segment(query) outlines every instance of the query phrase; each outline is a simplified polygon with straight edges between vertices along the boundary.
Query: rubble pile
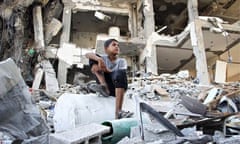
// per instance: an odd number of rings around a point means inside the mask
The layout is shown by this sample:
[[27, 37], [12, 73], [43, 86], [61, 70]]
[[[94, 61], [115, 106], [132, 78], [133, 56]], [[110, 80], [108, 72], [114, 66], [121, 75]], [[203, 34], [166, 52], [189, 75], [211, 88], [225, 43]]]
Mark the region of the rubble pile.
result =
[[38, 108], [33, 100], [31, 95], [29, 92], [28, 88], [23, 79], [18, 68], [12, 59], [8, 59], [0, 63], [0, 78], [1, 82], [0, 89], [0, 113], [1, 117], [0, 124], [0, 143], [36, 143], [43, 144], [48, 143], [48, 136], [49, 132], [47, 127], [39, 112]]
[[[209, 110], [214, 110], [218, 109], [218, 106], [225, 101], [231, 101], [237, 105], [232, 107], [234, 107], [233, 111], [229, 112], [237, 112], [240, 110], [238, 104], [240, 99], [239, 91], [240, 87], [239, 82], [220, 84], [214, 84], [209, 86], [203, 85], [199, 85], [196, 80], [189, 77], [186, 71], [181, 71], [176, 74], [162, 74], [159, 76], [153, 76], [138, 78], [135, 79], [134, 82], [129, 85], [129, 89], [126, 95], [130, 96], [137, 95], [146, 101], [152, 101], [171, 100], [177, 102], [181, 100], [182, 96], [185, 96], [193, 98], [201, 102], [207, 106]], [[221, 112], [227, 112], [223, 110], [222, 110]], [[185, 73], [184, 77], [182, 73]]]
[[[164, 74], [157, 76], [148, 76], [139, 78], [135, 78], [133, 82], [129, 84], [129, 88], [126, 94], [127, 97], [133, 98], [136, 96], [154, 108], [163, 115], [163, 116], [180, 129], [182, 129], [194, 126], [191, 131], [185, 130], [185, 136], [195, 133], [195, 139], [190, 140], [198, 140], [203, 137], [208, 140], [220, 143], [215, 137], [222, 135], [221, 140], [224, 141], [235, 141], [237, 138], [226, 139], [227, 132], [234, 136], [234, 133], [238, 133], [240, 132], [231, 130], [230, 126], [235, 121], [240, 121], [238, 118], [232, 118], [227, 125], [226, 121], [229, 116], [239, 111], [238, 107], [239, 89], [239, 83], [235, 82], [236, 83], [215, 84], [210, 86], [199, 85], [196, 81], [189, 77], [186, 71], [181, 71], [176, 74]], [[41, 107], [44, 118], [48, 125], [50, 132], [55, 133], [53, 119], [54, 113], [54, 109], [56, 102], [62, 94], [67, 93], [85, 95], [93, 92], [90, 87], [91, 84], [95, 84], [95, 82], [91, 82], [87, 83], [80, 83], [77, 85], [73, 85], [67, 84], [60, 86], [59, 91], [54, 93], [50, 93], [45, 90], [39, 90], [38, 93], [33, 93], [37, 98], [37, 104]], [[147, 135], [145, 142], [154, 143], [154, 142], [161, 143], [170, 142], [191, 141], [188, 139], [176, 139], [175, 134], [163, 127], [159, 128], [155, 126], [145, 125], [144, 130]], [[141, 141], [140, 138], [133, 137], [127, 138], [126, 137], [119, 143], [124, 143], [127, 141], [132, 143]], [[207, 124], [211, 123], [215, 123], [215, 120], [220, 121], [215, 127]], [[193, 107], [190, 107], [184, 103], [185, 99], [187, 103], [193, 103]], [[239, 127], [235, 122], [233, 127]], [[203, 134], [208, 134], [212, 137], [206, 136]], [[197, 136], [200, 132], [202, 137]], [[153, 125], [155, 125], [156, 121], [153, 121]], [[229, 99], [223, 98], [229, 96]], [[225, 126], [227, 130], [223, 130]], [[209, 133], [209, 129], [213, 131]], [[228, 107], [232, 105], [232, 107]]]
[[[144, 142], [147, 143], [169, 143], [190, 142], [194, 143], [197, 141], [204, 142], [229, 143], [238, 143], [240, 131], [239, 130], [240, 115], [238, 115], [239, 110], [240, 94], [239, 88], [240, 86], [238, 82], [233, 83], [217, 84], [209, 86], [198, 85], [195, 80], [191, 79], [188, 75], [186, 71], [181, 71], [176, 74], [163, 74], [159, 76], [147, 76], [139, 78], [135, 78], [134, 82], [129, 84], [129, 88], [126, 94], [126, 98], [134, 99], [135, 98], [141, 99], [141, 102], [146, 103], [156, 111], [164, 121], [159, 125], [154, 116], [150, 117], [152, 123], [145, 124], [143, 125], [145, 137]], [[67, 84], [60, 86], [59, 91], [48, 91], [45, 89], [29, 89], [36, 104], [40, 109], [42, 117], [46, 124], [40, 123], [45, 126], [37, 141], [45, 137], [50, 133], [55, 133], [54, 122], [54, 111], [56, 103], [64, 94], [66, 99], [71, 94], [75, 94], [73, 97], [82, 95], [81, 100], [84, 100], [84, 96], [93, 92], [95, 82], [91, 82], [87, 83], [80, 83], [76, 85]], [[138, 127], [131, 129], [131, 134], [129, 138], [125, 137], [119, 143], [142, 143], [140, 128]], [[0, 137], [6, 141], [13, 141], [15, 138], [14, 134], [8, 133], [9, 129], [1, 130]], [[21, 138], [26, 141], [28, 137]], [[179, 138], [179, 133], [184, 136], [180, 137]], [[111, 98], [103, 98], [107, 100]], [[87, 104], [85, 108], [89, 108]], [[136, 111], [136, 115], [138, 115], [138, 111]], [[33, 138], [28, 140], [33, 141]], [[231, 136], [228, 138], [225, 136]]]
[[[164, 115], [164, 117], [180, 129], [182, 129], [190, 127], [195, 126], [195, 129], [190, 132], [185, 133], [185, 137], [186, 136], [192, 133], [196, 133], [195, 139], [201, 133], [202, 136], [207, 135], [211, 136], [208, 140], [218, 143], [225, 141], [227, 143], [235, 142], [239, 142], [239, 139], [233, 135], [238, 135], [240, 131], [236, 130], [240, 127], [237, 123], [240, 122], [238, 112], [240, 111], [239, 106], [240, 99], [239, 82], [219, 84], [216, 83], [209, 86], [199, 85], [196, 80], [191, 79], [188, 75], [186, 71], [180, 71], [179, 73], [170, 75], [171, 74], [163, 74], [159, 76], [151, 76], [136, 78], [133, 83], [129, 85], [129, 89], [127, 93], [128, 97], [140, 97], [143, 101], [147, 103], [151, 106], [157, 111]], [[122, 142], [130, 142], [134, 143], [139, 140], [135, 137], [131, 137], [128, 141], [126, 137]], [[149, 129], [146, 125], [144, 128], [145, 133], [149, 133]], [[220, 135], [221, 134], [221, 141], [214, 138]], [[158, 141], [159, 143], [163, 143], [167, 142], [163, 140]], [[153, 125], [153, 129], [157, 132], [157, 128]], [[152, 135], [158, 135], [152, 131]], [[226, 138], [226, 136], [234, 136], [230, 138]]]
[[178, 99], [183, 95], [187, 96], [196, 97], [201, 93], [201, 87], [197, 84], [196, 84], [188, 77], [184, 77], [179, 74], [163, 74], [159, 76], [150, 77], [152, 76], [136, 79], [133, 83], [129, 85], [129, 90], [128, 94], [132, 95], [130, 94], [137, 93], [144, 100], [148, 100], [152, 101], [161, 100], [161, 98], [166, 97], [164, 98], [168, 97], [171, 99]]

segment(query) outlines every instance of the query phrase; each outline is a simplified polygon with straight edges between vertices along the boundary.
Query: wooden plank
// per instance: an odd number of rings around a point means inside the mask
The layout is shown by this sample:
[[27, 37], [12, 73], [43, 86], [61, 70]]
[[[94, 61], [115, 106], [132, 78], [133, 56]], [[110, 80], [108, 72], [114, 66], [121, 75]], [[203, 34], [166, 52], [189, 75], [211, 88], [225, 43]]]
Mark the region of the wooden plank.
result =
[[188, 10], [189, 20], [191, 23], [190, 33], [192, 48], [193, 46], [193, 52], [196, 58], [196, 64], [197, 78], [199, 79], [200, 83], [201, 84], [205, 85], [209, 85], [210, 83], [208, 71], [207, 66], [206, 54], [205, 51], [204, 42], [202, 30], [202, 26], [200, 21], [198, 17], [198, 1], [196, 0], [189, 0], [188, 3]]
[[218, 83], [225, 83], [226, 81], [227, 67], [227, 63], [226, 62], [217, 60], [216, 62], [215, 77], [215, 82]]
[[33, 18], [34, 34], [34, 38], [36, 47], [35, 48], [39, 51], [43, 51], [45, 46], [44, 41], [43, 25], [42, 16], [42, 10], [41, 6], [38, 6], [38, 5], [34, 7], [33, 10]]
[[56, 74], [51, 63], [50, 64], [49, 60], [43, 60], [41, 63], [43, 68], [45, 81], [46, 91], [51, 92], [55, 92], [59, 90], [59, 86], [58, 82], [56, 78]]

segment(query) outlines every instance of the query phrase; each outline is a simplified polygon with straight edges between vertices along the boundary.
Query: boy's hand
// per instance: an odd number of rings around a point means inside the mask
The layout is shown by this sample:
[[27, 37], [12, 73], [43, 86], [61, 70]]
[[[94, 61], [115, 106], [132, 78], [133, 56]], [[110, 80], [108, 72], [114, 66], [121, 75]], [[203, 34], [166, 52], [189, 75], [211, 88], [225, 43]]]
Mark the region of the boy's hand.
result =
[[99, 58], [98, 62], [98, 66], [101, 71], [109, 73], [112, 72], [111, 70], [107, 68], [102, 58]]
[[103, 71], [107, 73], [113, 72], [109, 69], [107, 68]]
[[100, 70], [98, 66], [99, 65], [93, 65], [91, 69], [91, 71], [94, 75], [95, 72], [99, 72]]
[[98, 66], [101, 71], [106, 72], [108, 71], [103, 59], [101, 58], [99, 58], [98, 61]]
[[99, 70], [103, 70], [107, 67], [106, 66], [102, 58], [99, 58], [98, 61], [98, 67], [101, 69]]

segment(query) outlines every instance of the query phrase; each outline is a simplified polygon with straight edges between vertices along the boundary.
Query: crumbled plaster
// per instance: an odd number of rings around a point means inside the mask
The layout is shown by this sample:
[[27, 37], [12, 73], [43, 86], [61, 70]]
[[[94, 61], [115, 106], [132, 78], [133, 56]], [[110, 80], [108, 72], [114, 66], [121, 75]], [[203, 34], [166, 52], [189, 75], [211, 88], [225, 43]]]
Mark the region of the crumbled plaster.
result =
[[97, 0], [72, 0], [72, 2], [77, 3], [89, 4], [96, 5], [100, 5], [100, 2]]

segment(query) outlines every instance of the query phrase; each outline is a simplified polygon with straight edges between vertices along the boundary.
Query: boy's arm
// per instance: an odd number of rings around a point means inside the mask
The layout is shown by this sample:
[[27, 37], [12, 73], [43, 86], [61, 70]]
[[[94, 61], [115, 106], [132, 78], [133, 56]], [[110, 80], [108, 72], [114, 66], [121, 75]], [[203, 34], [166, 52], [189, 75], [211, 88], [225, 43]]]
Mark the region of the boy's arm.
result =
[[127, 70], [127, 63], [126, 59], [124, 59], [122, 58], [119, 62], [119, 69], [123, 70]]
[[101, 60], [100, 59], [102, 60], [102, 58], [98, 56], [94, 53], [87, 53], [85, 56], [89, 59], [97, 61], [97, 62]]
[[105, 64], [103, 59], [99, 56], [98, 56], [94, 53], [87, 53], [85, 56], [89, 59], [93, 60], [98, 62], [98, 67], [103, 71], [108, 71], [108, 70]]

